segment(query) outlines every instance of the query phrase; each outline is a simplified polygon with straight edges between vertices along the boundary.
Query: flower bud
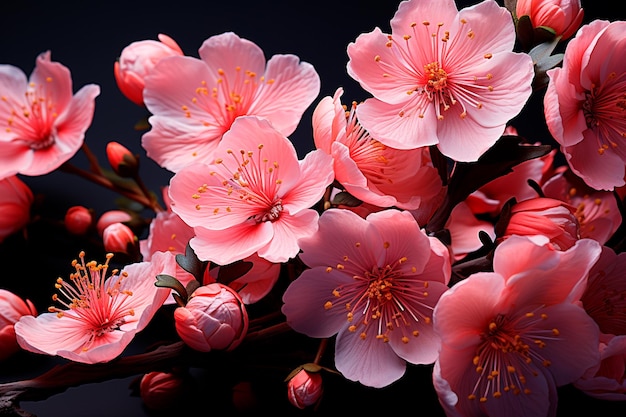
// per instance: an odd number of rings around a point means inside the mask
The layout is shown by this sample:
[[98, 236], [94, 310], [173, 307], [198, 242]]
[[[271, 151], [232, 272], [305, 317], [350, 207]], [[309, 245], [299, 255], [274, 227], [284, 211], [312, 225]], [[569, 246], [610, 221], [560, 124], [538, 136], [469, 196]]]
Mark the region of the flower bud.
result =
[[16, 176], [12, 176], [0, 180], [0, 243], [9, 236], [25, 227], [30, 222], [30, 209], [34, 199], [33, 194], [29, 187]]
[[31, 301], [27, 300], [25, 301], [16, 295], [7, 290], [0, 289], [0, 361], [3, 361], [15, 353], [20, 349], [17, 343], [14, 329], [14, 325], [22, 316], [29, 315], [37, 316], [37, 312]]
[[237, 292], [227, 286], [220, 283], [213, 283], [197, 288], [191, 295], [185, 307], [178, 307], [174, 313], [176, 331], [184, 342], [193, 349], [206, 352], [213, 350], [231, 350], [238, 346], [245, 336], [248, 328], [248, 316], [244, 305]]
[[576, 209], [563, 201], [542, 197], [522, 201], [513, 205], [511, 209], [511, 214], [502, 237], [503, 239], [511, 235], [535, 236], [540, 235], [547, 237], [556, 250], [566, 250], [574, 245], [580, 237], [578, 221], [575, 214]]
[[121, 223], [113, 223], [105, 228], [102, 236], [104, 247], [107, 252], [112, 252], [130, 254], [135, 253], [132, 249], [137, 243], [137, 238], [132, 230], [127, 226]]
[[116, 223], [125, 223], [129, 222], [133, 219], [132, 215], [125, 211], [121, 210], [111, 210], [102, 214], [98, 220], [96, 226], [97, 232], [101, 237], [105, 228], [110, 225]]
[[309, 372], [302, 368], [297, 374], [288, 381], [288, 398], [291, 403], [299, 409], [303, 409], [318, 402], [323, 393], [323, 385], [321, 375], [317, 372]]
[[107, 143], [106, 151], [108, 160], [115, 173], [122, 177], [128, 178], [132, 178], [137, 175], [139, 167], [139, 161], [137, 156], [133, 155], [129, 149], [117, 142], [111, 142]]
[[144, 79], [159, 61], [163, 58], [177, 55], [182, 56], [183, 52], [175, 41], [167, 35], [159, 34], [158, 37], [159, 41], [151, 40], [144, 40], [131, 43], [123, 49], [119, 58], [114, 65], [114, 75], [118, 86], [121, 92], [130, 100], [136, 104], [142, 106], [143, 104], [143, 97]]
[[184, 396], [185, 390], [185, 378], [183, 374], [177, 373], [155, 372], [146, 373], [142, 378], [140, 384], [140, 396], [145, 406], [149, 409], [162, 411], [172, 409], [181, 401]]
[[545, 27], [554, 31], [555, 36], [561, 36], [563, 40], [571, 37], [581, 25], [583, 18], [583, 11], [580, 0], [518, 0], [516, 4], [516, 14], [518, 18], [525, 16], [529, 17], [533, 28]]
[[73, 206], [68, 209], [65, 215], [64, 222], [65, 226], [69, 233], [76, 235], [85, 235], [93, 223], [93, 217], [91, 209], [81, 206]]

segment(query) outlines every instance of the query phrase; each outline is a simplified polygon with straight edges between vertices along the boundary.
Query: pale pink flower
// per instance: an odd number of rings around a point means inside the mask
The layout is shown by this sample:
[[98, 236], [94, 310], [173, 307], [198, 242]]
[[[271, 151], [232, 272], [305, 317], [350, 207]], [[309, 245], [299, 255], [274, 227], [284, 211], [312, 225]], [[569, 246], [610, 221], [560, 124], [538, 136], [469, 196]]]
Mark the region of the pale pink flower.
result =
[[116, 82], [121, 92], [130, 100], [138, 105], [143, 105], [143, 91], [145, 83], [145, 78], [159, 61], [165, 57], [174, 56], [182, 56], [183, 52], [177, 43], [170, 37], [164, 34], [158, 34], [158, 41], [154, 40], [144, 40], [133, 42], [123, 49], [119, 58], [114, 64], [114, 74]]
[[16, 176], [11, 176], [0, 180], [0, 244], [9, 236], [23, 229], [30, 221], [30, 212], [34, 197], [31, 188]]
[[0, 289], [0, 361], [4, 361], [18, 351], [20, 348], [16, 340], [14, 325], [23, 315], [31, 315], [36, 316], [37, 312], [35, 307], [29, 299], [24, 300], [15, 294], [5, 289]]
[[173, 176], [170, 182], [169, 192], [172, 210], [194, 229], [196, 235], [189, 243], [199, 258], [224, 265], [246, 258], [254, 253], [271, 262], [283, 262], [295, 256], [299, 251], [298, 238], [309, 236], [317, 230], [318, 212], [310, 208], [320, 200], [326, 188], [333, 180], [332, 157], [319, 150], [308, 153], [304, 160], [299, 161], [293, 144], [266, 120], [250, 116], [245, 116], [237, 119], [216, 150], [211, 164], [197, 164], [184, 168]]
[[433, 330], [431, 321], [432, 311], [441, 294], [446, 291], [451, 272], [448, 251], [437, 239], [428, 237], [421, 229], [409, 212], [390, 209], [371, 214], [365, 220], [349, 210], [329, 209], [322, 214], [319, 221], [319, 230], [313, 236], [299, 240], [302, 250], [300, 257], [309, 268], [291, 283], [284, 294], [282, 312], [293, 329], [310, 337], [327, 338], [336, 335], [335, 348], [335, 367], [348, 379], [373, 387], [384, 387], [401, 378], [406, 370], [406, 363], [425, 364], [434, 362], [438, 354], [439, 340]]
[[452, 211], [446, 224], [446, 228], [450, 234], [450, 249], [455, 260], [460, 260], [466, 257], [470, 253], [479, 249], [484, 245], [480, 238], [480, 233], [484, 232], [492, 241], [496, 239], [495, 226], [492, 221], [479, 218], [471, 209], [467, 202], [464, 201], [457, 204]]
[[70, 71], [60, 63], [51, 61], [49, 51], [39, 55], [36, 60], [36, 66], [29, 79], [20, 69], [10, 65], [0, 65], [0, 89], [2, 93], [0, 100], [0, 179], [15, 174], [34, 176], [46, 174], [54, 170], [75, 155], [83, 143], [85, 133], [92, 121], [96, 98], [100, 92], [99, 86], [92, 84], [86, 85], [73, 95]]
[[98, 264], [94, 261], [85, 262], [84, 253], [80, 253], [80, 259], [73, 262], [76, 272], [70, 275], [70, 280], [58, 278], [55, 286], [59, 292], [52, 297], [61, 307], [50, 307], [49, 312], [36, 316], [24, 316], [14, 326], [19, 345], [24, 349], [32, 352], [59, 356], [75, 362], [88, 363], [97, 363], [110, 361], [120, 355], [138, 332], [144, 329], [169, 295], [170, 289], [156, 287], [156, 276], [161, 274], [174, 275], [176, 262], [174, 256], [168, 252], [154, 254], [151, 261], [129, 264], [120, 272], [114, 269], [108, 279], [110, 253], [105, 264]]
[[617, 230], [623, 220], [615, 196], [612, 192], [604, 190], [596, 190], [588, 186], [585, 182], [568, 170], [556, 174], [545, 182], [542, 187], [543, 194], [547, 197], [561, 200], [576, 208], [575, 214], [579, 224], [579, 233], [582, 238], [592, 238], [603, 244], [607, 242]]
[[391, 35], [385, 34], [377, 27], [371, 33], [362, 34], [348, 46], [348, 73], [366, 90], [374, 96], [358, 106], [357, 111], [360, 122], [370, 135], [386, 145], [400, 149], [409, 149], [436, 144], [443, 154], [457, 161], [475, 161], [502, 136], [507, 122], [519, 113], [531, 95], [534, 72], [532, 59], [528, 55], [512, 52], [516, 37], [514, 24], [509, 11], [490, 0], [458, 11], [454, 0], [408, 0], [401, 3], [391, 22]]
[[321, 374], [318, 372], [309, 372], [303, 368], [287, 382], [288, 394], [288, 398], [291, 404], [300, 409], [304, 409], [319, 402], [323, 393], [323, 382]]
[[611, 247], [603, 246], [601, 255], [590, 271], [587, 286], [581, 300], [584, 308], [598, 325], [602, 333], [617, 335], [626, 335], [626, 253], [616, 253]]
[[231, 350], [237, 347], [243, 340], [247, 333], [249, 321], [247, 312], [242, 300], [233, 289], [220, 283], [212, 283], [197, 288], [191, 295], [185, 307], [178, 307], [174, 312], [175, 327], [178, 334], [185, 343], [194, 350], [205, 352], [213, 350]]
[[359, 123], [356, 116], [357, 104], [353, 102], [350, 109], [347, 113], [340, 100], [344, 89], [338, 88], [333, 97], [327, 96], [322, 99], [313, 112], [313, 135], [316, 147], [333, 156], [335, 179], [353, 196], [364, 202], [381, 207], [396, 207], [404, 209], [418, 209], [423, 201], [427, 201], [437, 196], [443, 186], [437, 171], [431, 164], [428, 148], [421, 148], [409, 150], [398, 150], [384, 145], [368, 134]]
[[434, 328], [441, 338], [442, 345], [433, 373], [434, 385], [442, 405], [449, 416], [552, 416], [557, 406], [557, 387], [574, 382], [599, 361], [597, 326], [577, 302], [583, 290], [589, 270], [600, 254], [600, 243], [590, 239], [579, 240], [567, 251], [554, 250], [546, 242], [539, 244], [526, 237], [514, 236], [500, 244], [494, 252], [493, 271], [476, 273], [456, 284], [447, 292], [442, 295], [433, 312]]
[[176, 172], [194, 162], [211, 163], [214, 158], [213, 154], [222, 137], [238, 116], [251, 115], [267, 118], [278, 131], [287, 136], [294, 132], [304, 112], [317, 96], [320, 88], [319, 77], [313, 66], [305, 62], [300, 62], [298, 56], [285, 54], [275, 55], [266, 62], [263, 52], [257, 45], [230, 32], [208, 38], [199, 49], [200, 59], [192, 57], [172, 57], [161, 60], [145, 80], [144, 98], [146, 106], [152, 114], [149, 121], [153, 128], [142, 136], [142, 144], [149, 157], [168, 170]]
[[580, 0], [517, 0], [516, 7], [516, 17], [529, 16], [533, 28], [543, 27], [553, 30], [556, 36], [560, 36], [564, 40], [570, 38], [581, 25], [584, 15]]
[[600, 190], [610, 190], [625, 184], [624, 180], [626, 161], [626, 152], [624, 144], [624, 135], [626, 131], [626, 117], [624, 117], [624, 92], [626, 88], [626, 56], [623, 52], [626, 48], [626, 22], [620, 21], [612, 22], [596, 20], [581, 28], [568, 43], [565, 52], [562, 66], [547, 71], [549, 82], [544, 98], [544, 109], [546, 122], [551, 134], [560, 145], [570, 167], [579, 176], [591, 187]]
[[601, 361], [595, 366], [589, 369], [581, 378], [574, 382], [574, 386], [589, 396], [603, 400], [616, 401], [626, 401], [626, 335], [601, 335], [600, 348]]

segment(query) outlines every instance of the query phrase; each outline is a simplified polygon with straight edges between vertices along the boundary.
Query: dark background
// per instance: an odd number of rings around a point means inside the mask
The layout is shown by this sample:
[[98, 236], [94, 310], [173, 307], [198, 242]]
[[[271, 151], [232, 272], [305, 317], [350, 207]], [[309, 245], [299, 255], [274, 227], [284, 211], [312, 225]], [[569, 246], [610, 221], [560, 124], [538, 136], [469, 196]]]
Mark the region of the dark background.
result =
[[[313, 148], [310, 119], [313, 107], [324, 96], [333, 94], [337, 87], [344, 87], [343, 103], [369, 97], [346, 73], [346, 46], [361, 33], [370, 31], [378, 25], [385, 33], [399, 2], [390, 0], [370, 1], [349, 0], [289, 1], [91, 1], [67, 0], [62, 2], [15, 0], [0, 2], [0, 64], [16, 65], [29, 75], [39, 53], [50, 50], [53, 60], [65, 65], [71, 70], [75, 91], [89, 82], [100, 85], [102, 94], [97, 98], [94, 120], [86, 135], [86, 142], [106, 167], [104, 149], [108, 141], [119, 141], [139, 155], [146, 155], [140, 145], [141, 131], [134, 130], [134, 125], [148, 113], [127, 99], [118, 91], [113, 75], [113, 64], [123, 48], [133, 41], [156, 38], [158, 33], [167, 34], [177, 41], [185, 54], [195, 56], [202, 42], [211, 36], [230, 30], [254, 42], [263, 49], [267, 58], [280, 53], [291, 53], [314, 65], [321, 78], [321, 94], [305, 114], [299, 127], [291, 137], [301, 156]], [[81, 248], [58, 229], [46, 228], [31, 230], [38, 242], [27, 244], [21, 239], [13, 237], [0, 246], [0, 285], [35, 301], [42, 312], [47, 306], [54, 279], [69, 272], [69, 263]], [[430, 368], [410, 367], [409, 373], [417, 378], [407, 378], [383, 390], [371, 390], [330, 376], [325, 379], [327, 392], [319, 412], [340, 411], [410, 411], [426, 416], [442, 415], [429, 380]], [[45, 401], [22, 403], [23, 408], [41, 417], [145, 416], [146, 412], [137, 397], [129, 394], [132, 377], [99, 384], [88, 384], [54, 396]], [[53, 221], [60, 220], [71, 205], [84, 205], [95, 210], [97, 214], [116, 207], [116, 194], [65, 173], [56, 172], [40, 177], [21, 177], [40, 198], [37, 205]], [[249, 377], [264, 398], [258, 411], [278, 412], [297, 411], [286, 402], [282, 371]], [[218, 372], [201, 374], [207, 391], [195, 400], [204, 411], [196, 415], [217, 415], [234, 411], [212, 403], [214, 398], [229, 394], [231, 379]], [[591, 407], [602, 415], [624, 415], [622, 404], [594, 402], [583, 394], [566, 387], [562, 389], [560, 415], [574, 415], [579, 407]], [[21, 353], [14, 361], [0, 365], [0, 380], [7, 381], [35, 375], [58, 361]], [[551, 142], [535, 98], [518, 119], [517, 127], [520, 134], [534, 140]], [[147, 158], [141, 157], [142, 177], [154, 191], [167, 184], [171, 175]], [[614, 20], [624, 18], [623, 12], [609, 7], [608, 2], [583, 0], [587, 22], [595, 18]], [[77, 165], [87, 167], [81, 153], [71, 161]], [[459, 8], [476, 1], [458, 1]], [[136, 339], [139, 346], [148, 335]], [[312, 414], [309, 409], [295, 415]]]

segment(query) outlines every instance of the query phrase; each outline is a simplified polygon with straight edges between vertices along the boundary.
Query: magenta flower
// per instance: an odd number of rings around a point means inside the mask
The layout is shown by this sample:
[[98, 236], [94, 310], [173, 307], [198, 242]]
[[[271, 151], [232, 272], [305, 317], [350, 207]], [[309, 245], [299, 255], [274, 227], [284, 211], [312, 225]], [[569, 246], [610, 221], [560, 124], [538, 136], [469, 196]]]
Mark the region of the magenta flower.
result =
[[552, 250], [548, 244], [538, 244], [526, 237], [512, 236], [496, 248], [493, 261], [493, 272], [476, 273], [455, 285], [441, 297], [433, 313], [434, 328], [441, 338], [442, 346], [433, 373], [434, 384], [443, 407], [449, 416], [552, 416], [557, 406], [556, 387], [575, 382], [587, 369], [599, 363], [598, 340], [598, 327], [578, 302], [586, 284], [587, 274], [600, 255], [600, 243], [590, 239], [582, 239], [566, 251]]
[[238, 116], [251, 115], [267, 118], [278, 131], [287, 137], [295, 130], [304, 112], [317, 96], [320, 88], [319, 76], [311, 64], [301, 61], [294, 55], [275, 55], [266, 63], [263, 52], [257, 45], [230, 32], [208, 38], [199, 49], [200, 59], [186, 56], [176, 56], [162, 59], [145, 79], [145, 87], [143, 93], [145, 104], [152, 115], [149, 120], [153, 128], [142, 137], [142, 144], [150, 158], [166, 169], [175, 172], [194, 162], [211, 163], [214, 158], [213, 153], [225, 132], [229, 130], [233, 122]]
[[73, 262], [76, 272], [70, 275], [70, 280], [57, 279], [55, 286], [59, 292], [52, 297], [62, 307], [50, 307], [48, 312], [35, 317], [31, 316], [23, 316], [14, 326], [19, 345], [24, 349], [32, 352], [59, 356], [72, 361], [90, 364], [109, 361], [119, 356], [138, 332], [145, 328], [169, 295], [171, 290], [155, 286], [156, 276], [160, 274], [174, 275], [176, 262], [174, 256], [168, 252], [154, 254], [151, 261], [130, 264], [121, 271], [113, 270], [108, 278], [110, 254], [104, 264], [98, 264], [94, 261], [85, 262], [82, 251], [79, 259]]
[[354, 102], [347, 116], [340, 99], [344, 89], [339, 88], [333, 97], [328, 96], [323, 98], [313, 112], [313, 134], [316, 147], [333, 156], [335, 178], [350, 194], [364, 202], [381, 207], [396, 207], [404, 209], [418, 209], [421, 204], [436, 197], [442, 190], [442, 184], [437, 170], [432, 166], [428, 149], [422, 148], [407, 150], [399, 150], [383, 145], [364, 130], [356, 118], [357, 106]]
[[571, 169], [591, 187], [600, 190], [610, 190], [625, 184], [626, 153], [624, 149], [624, 132], [626, 132], [626, 119], [624, 115], [624, 92], [626, 88], [626, 56], [623, 52], [626, 47], [626, 22], [612, 22], [597, 20], [582, 27], [567, 45], [563, 60], [563, 65], [548, 71], [549, 81], [544, 98], [544, 109], [547, 126], [555, 140], [559, 143]]
[[302, 161], [298, 161], [297, 154], [293, 144], [266, 120], [251, 116], [237, 118], [215, 151], [212, 164], [195, 164], [178, 171], [171, 180], [169, 190], [172, 210], [180, 216], [183, 221], [194, 228], [196, 235], [189, 243], [199, 258], [223, 265], [246, 258], [256, 252], [261, 257], [271, 262], [283, 262], [296, 255], [299, 250], [297, 239], [311, 235], [317, 230], [318, 212], [310, 208], [320, 200], [326, 188], [333, 181], [332, 157], [321, 151], [312, 151]]
[[100, 92], [99, 86], [92, 84], [83, 87], [73, 96], [70, 71], [61, 64], [50, 60], [50, 51], [38, 55], [36, 62], [36, 66], [29, 79], [20, 69], [10, 65], [0, 65], [0, 118], [1, 122], [0, 137], [0, 179], [15, 174], [35, 176], [49, 173], [74, 156], [83, 143], [85, 132], [92, 122], [96, 98]]
[[284, 294], [282, 311], [293, 329], [310, 337], [325, 338], [336, 334], [335, 367], [348, 379], [373, 387], [384, 387], [401, 378], [406, 368], [406, 363], [425, 364], [435, 362], [440, 342], [433, 330], [431, 322], [432, 311], [441, 294], [446, 291], [451, 272], [448, 251], [438, 240], [426, 236], [409, 212], [389, 209], [371, 214], [365, 219], [348, 210], [330, 208], [320, 216], [318, 232], [311, 237], [299, 240], [302, 251], [300, 258], [309, 268], [290, 284]]
[[520, 112], [532, 92], [531, 84], [534, 76], [533, 62], [529, 55], [512, 52], [515, 41], [515, 28], [509, 11], [490, 0], [458, 11], [454, 0], [408, 0], [401, 3], [391, 23], [391, 35], [385, 34], [378, 27], [368, 34], [362, 34], [348, 46], [348, 73], [374, 96], [358, 106], [359, 121], [372, 136], [384, 144], [399, 149], [409, 149], [436, 144], [443, 154], [457, 161], [475, 161], [500, 138], [504, 131], [506, 123]]

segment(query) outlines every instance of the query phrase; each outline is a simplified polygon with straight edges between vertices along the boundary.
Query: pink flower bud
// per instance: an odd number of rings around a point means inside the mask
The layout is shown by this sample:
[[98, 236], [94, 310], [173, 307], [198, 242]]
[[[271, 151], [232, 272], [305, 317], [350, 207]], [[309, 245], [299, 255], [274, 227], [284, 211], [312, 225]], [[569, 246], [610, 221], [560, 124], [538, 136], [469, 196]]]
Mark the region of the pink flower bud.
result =
[[16, 176], [12, 176], [0, 180], [0, 243], [9, 236], [25, 227], [30, 220], [30, 209], [34, 199], [33, 194], [29, 187]]
[[162, 411], [174, 408], [176, 404], [180, 402], [184, 396], [185, 390], [185, 379], [183, 375], [178, 373], [150, 372], [143, 376], [140, 383], [140, 396], [145, 406], [149, 409]]
[[113, 223], [105, 228], [102, 235], [105, 250], [108, 252], [113, 252], [129, 254], [133, 253], [129, 249], [136, 245], [137, 239], [133, 231], [127, 226], [121, 223]]
[[16, 295], [4, 289], [0, 289], [0, 361], [3, 361], [15, 353], [20, 349], [17, 343], [14, 329], [14, 325], [22, 316], [29, 315], [37, 316], [37, 312], [31, 301], [27, 300], [25, 301]]
[[107, 144], [106, 151], [107, 157], [110, 164], [114, 171], [121, 177], [134, 177], [137, 175], [139, 167], [139, 160], [131, 151], [121, 144], [117, 142], [110, 142]]
[[521, 201], [511, 207], [511, 216], [504, 232], [503, 238], [513, 235], [532, 236], [541, 235], [547, 237], [556, 250], [566, 250], [573, 246], [580, 237], [578, 221], [575, 214], [577, 209], [562, 201], [543, 197]]
[[530, 17], [533, 28], [546, 27], [553, 30], [556, 36], [561, 36], [563, 40], [571, 37], [581, 25], [583, 18], [583, 13], [580, 0], [518, 0], [516, 6], [516, 13], [518, 18], [526, 15]]
[[96, 227], [99, 235], [102, 236], [105, 228], [110, 225], [116, 223], [124, 223], [129, 222], [134, 218], [128, 212], [121, 210], [110, 210], [101, 215], [97, 222]]
[[179, 307], [174, 311], [175, 326], [178, 334], [185, 343], [192, 348], [199, 351], [224, 350], [231, 350], [238, 346], [245, 336], [248, 328], [248, 316], [244, 304], [236, 291], [220, 283], [212, 283], [196, 289], [189, 299], [185, 307]]
[[73, 206], [68, 209], [65, 215], [64, 221], [66, 229], [72, 234], [77, 235], [84, 235], [89, 229], [93, 223], [93, 218], [92, 211], [85, 207], [81, 206]]
[[143, 97], [144, 79], [154, 67], [160, 59], [171, 56], [182, 55], [184, 54], [176, 42], [171, 38], [163, 34], [158, 34], [159, 41], [151, 40], [144, 40], [131, 43], [123, 49], [119, 58], [114, 65], [114, 73], [117, 84], [123, 94], [130, 100], [138, 105], [143, 105]]
[[318, 402], [323, 393], [323, 387], [322, 378], [320, 374], [316, 372], [309, 372], [302, 368], [295, 376], [288, 381], [288, 398], [291, 403], [292, 404], [300, 409], [303, 409]]

